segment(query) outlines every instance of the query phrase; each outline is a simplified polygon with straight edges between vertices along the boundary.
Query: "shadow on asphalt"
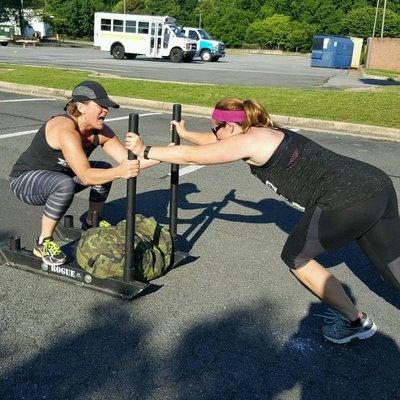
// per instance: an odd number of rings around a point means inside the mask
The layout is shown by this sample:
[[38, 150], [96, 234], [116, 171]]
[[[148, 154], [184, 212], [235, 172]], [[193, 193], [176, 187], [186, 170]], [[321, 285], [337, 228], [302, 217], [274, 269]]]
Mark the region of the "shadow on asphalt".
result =
[[[219, 213], [228, 203], [232, 196], [233, 190], [220, 202], [200, 203], [195, 203], [187, 201], [187, 196], [199, 192], [196, 185], [191, 183], [184, 183], [179, 185], [178, 204], [178, 215], [177, 224], [189, 224], [190, 226], [187, 230], [180, 235], [178, 241], [180, 251], [189, 252], [198, 239], [206, 230], [214, 218], [218, 218]], [[136, 201], [137, 212], [147, 217], [154, 217], [158, 223], [168, 226], [170, 221], [169, 216], [170, 189], [161, 189], [137, 194]], [[114, 224], [121, 220], [126, 218], [126, 198], [122, 198], [107, 203], [107, 206], [103, 213], [103, 217]], [[198, 210], [203, 208], [203, 211], [193, 218], [189, 219], [185, 219], [179, 216], [179, 210]], [[80, 217], [84, 218], [85, 214]]]
[[[282, 201], [271, 199], [265, 199], [258, 202], [246, 201], [235, 198], [235, 194], [233, 190], [227, 194], [221, 202], [197, 203], [190, 202], [186, 199], [188, 195], [199, 192], [195, 184], [189, 183], [184, 183], [179, 186], [179, 198], [178, 203], [179, 209], [188, 210], [204, 209], [197, 216], [189, 220], [180, 218], [178, 213], [178, 223], [189, 224], [189, 228], [179, 237], [179, 250], [189, 252], [196, 242], [207, 229], [214, 219], [244, 223], [251, 223], [274, 224], [285, 232], [289, 234], [302, 216], [304, 214]], [[400, 310], [400, 300], [397, 292], [386, 284], [381, 278], [357, 244], [355, 242], [334, 251], [330, 251], [318, 257], [318, 261], [328, 268], [345, 263], [358, 278], [375, 293]], [[170, 193], [168, 189], [145, 192], [137, 195], [137, 212], [149, 217], [153, 216], [161, 224], [168, 225], [169, 221], [168, 210]], [[124, 210], [126, 210], [125, 197], [111, 202], [107, 204], [107, 209], [104, 214], [105, 218], [115, 223], [125, 218]], [[256, 211], [256, 215], [224, 214], [223, 209], [231, 201]]]
[[[206, 231], [214, 219], [221, 219], [227, 221], [246, 223], [274, 224], [286, 233], [290, 233], [303, 214], [282, 201], [271, 199], [264, 199], [258, 202], [236, 199], [233, 189], [220, 201], [205, 203], [195, 203], [187, 200], [188, 196], [199, 192], [196, 185], [192, 183], [184, 183], [179, 185], [178, 206], [180, 210], [202, 210], [194, 218], [188, 219], [180, 218], [178, 209], [178, 224], [188, 224], [189, 228], [178, 237], [178, 249], [189, 253], [195, 243]], [[371, 265], [367, 258], [355, 242], [335, 251], [331, 251], [317, 258], [323, 265], [329, 268], [340, 264], [345, 263], [356, 276], [375, 293], [400, 310], [400, 300], [398, 295], [394, 290], [384, 283]], [[154, 217], [159, 223], [168, 226], [169, 222], [168, 210], [170, 198], [170, 189], [163, 189], [137, 194], [137, 212], [149, 217]], [[15, 218], [32, 219], [39, 227], [41, 215], [41, 207], [32, 207], [17, 201], [8, 200], [14, 197], [7, 186], [6, 204], [10, 207], [10, 214]], [[125, 218], [126, 198], [122, 198], [107, 203], [103, 217], [114, 224]], [[8, 240], [10, 236], [21, 235], [21, 244], [29, 247], [34, 240], [35, 233], [29, 232], [21, 233], [12, 227], [4, 226], [0, 231], [0, 243]], [[222, 209], [231, 201], [255, 211], [255, 215], [225, 214]], [[24, 210], [21, 214], [21, 204]]]
[[[321, 255], [317, 259], [321, 264], [328, 268], [345, 263], [358, 278], [375, 293], [400, 310], [400, 299], [398, 293], [383, 281], [373, 267], [366, 256], [355, 242], [333, 251], [330, 251]], [[289, 234], [304, 214], [285, 203], [285, 202], [273, 199], [266, 199], [256, 202], [246, 201], [235, 199], [235, 202], [245, 207], [253, 209], [262, 215], [253, 216], [235, 215], [219, 214], [218, 218], [237, 222], [266, 223], [274, 223], [281, 229]]]
[[[85, 399], [175, 399], [180, 400], [273, 399], [321, 400], [398, 399], [400, 394], [400, 385], [396, 372], [400, 365], [400, 350], [392, 339], [379, 333], [366, 341], [359, 341], [345, 345], [335, 345], [324, 340], [320, 333], [321, 322], [313, 314], [321, 312], [321, 305], [313, 303], [296, 331], [288, 335], [288, 329], [293, 329], [293, 324], [286, 325], [277, 306], [263, 300], [250, 307], [240, 307], [193, 325], [169, 346], [161, 351], [152, 341], [157, 335], [152, 329], [150, 322], [141, 320], [132, 308], [134, 304], [110, 302], [92, 308], [92, 319], [87, 328], [79, 332], [69, 332], [67, 327], [44, 346], [35, 349], [35, 355], [27, 360], [12, 363], [12, 367], [2, 369], [0, 393], [1, 400], [42, 399], [72, 400]], [[23, 350], [7, 346], [7, 336], [3, 334], [0, 338], [0, 355], [4, 361]]]
[[383, 80], [385, 79], [362, 78], [359, 80], [366, 85], [381, 86], [398, 86], [400, 85], [400, 81], [398, 81], [391, 79]]

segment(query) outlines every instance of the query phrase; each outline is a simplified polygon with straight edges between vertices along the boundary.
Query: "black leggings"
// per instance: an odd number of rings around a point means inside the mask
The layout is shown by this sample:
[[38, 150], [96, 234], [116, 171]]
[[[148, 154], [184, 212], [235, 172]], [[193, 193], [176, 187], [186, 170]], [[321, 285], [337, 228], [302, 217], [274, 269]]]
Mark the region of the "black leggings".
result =
[[393, 287], [400, 292], [400, 221], [396, 193], [392, 185], [381, 192], [369, 199], [342, 210], [323, 210], [319, 207], [308, 210], [290, 234], [282, 251], [281, 258], [292, 270], [300, 268], [319, 255], [327, 250], [333, 250], [356, 240], [381, 276]]
[[[28, 204], [35, 205], [44, 205], [44, 215], [53, 220], [59, 221], [66, 212], [71, 204], [76, 193], [77, 193], [89, 187], [82, 184], [78, 177], [72, 177], [64, 173], [46, 170], [40, 170], [36, 171], [29, 171], [25, 172], [18, 177], [11, 180], [10, 185], [13, 192], [17, 198]], [[89, 200], [92, 202], [105, 202], [110, 191], [112, 182], [101, 185], [97, 185], [91, 186]], [[99, 161], [90, 161], [91, 168], [111, 168], [110, 163]]]

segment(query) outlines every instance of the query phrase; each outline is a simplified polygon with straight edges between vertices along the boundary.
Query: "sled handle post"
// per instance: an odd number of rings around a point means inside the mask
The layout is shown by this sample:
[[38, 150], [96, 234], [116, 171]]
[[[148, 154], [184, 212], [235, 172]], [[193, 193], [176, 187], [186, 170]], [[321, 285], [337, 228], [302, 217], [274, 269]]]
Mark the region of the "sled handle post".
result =
[[[125, 261], [123, 279], [125, 283], [135, 279], [134, 250], [135, 225], [136, 209], [136, 201], [137, 179], [136, 177], [127, 179], [127, 196], [126, 219], [125, 253]], [[139, 124], [139, 115], [136, 113], [129, 113], [129, 132], [133, 132], [138, 134]], [[128, 160], [134, 160], [138, 157], [130, 150], [128, 150]]]
[[[177, 201], [178, 197], [179, 177], [179, 164], [171, 164], [170, 195], [170, 217], [169, 228], [172, 238], [176, 241], [177, 231]], [[181, 104], [174, 104], [173, 109], [172, 120], [179, 122], [181, 121]], [[176, 145], [180, 145], [180, 138], [178, 134], [175, 126], [172, 126], [172, 142]]]

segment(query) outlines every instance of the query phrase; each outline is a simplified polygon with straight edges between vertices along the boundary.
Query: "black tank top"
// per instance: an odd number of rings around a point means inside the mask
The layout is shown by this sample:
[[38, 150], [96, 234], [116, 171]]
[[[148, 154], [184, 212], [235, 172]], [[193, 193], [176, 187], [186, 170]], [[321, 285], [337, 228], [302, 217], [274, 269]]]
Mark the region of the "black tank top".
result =
[[[39, 128], [39, 129], [28, 148], [19, 158], [14, 165], [10, 174], [10, 178], [15, 178], [28, 171], [39, 170], [47, 170], [64, 173], [71, 176], [76, 175], [69, 167], [61, 150], [52, 149], [47, 142], [45, 135], [45, 128], [48, 121]], [[84, 150], [87, 157], [89, 157], [93, 150], [98, 146], [99, 142], [98, 132], [96, 132], [93, 143], [90, 147]], [[70, 119], [74, 122], [76, 130], [81, 133], [75, 120], [68, 114], [64, 114], [63, 116]]]
[[381, 170], [369, 164], [336, 153], [321, 146], [308, 138], [289, 130], [278, 128], [284, 133], [285, 137], [266, 164], [259, 166], [250, 165], [251, 172], [269, 187], [288, 201], [295, 207], [304, 210], [311, 208], [317, 205], [323, 209], [342, 209], [350, 206], [357, 202], [366, 200], [393, 183], [389, 177]]

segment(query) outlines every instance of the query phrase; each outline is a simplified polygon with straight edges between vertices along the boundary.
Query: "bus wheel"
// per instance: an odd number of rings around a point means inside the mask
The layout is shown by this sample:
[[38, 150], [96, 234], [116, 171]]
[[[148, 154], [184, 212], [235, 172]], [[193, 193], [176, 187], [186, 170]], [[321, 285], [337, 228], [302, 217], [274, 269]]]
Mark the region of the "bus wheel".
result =
[[8, 44], [8, 42], [1, 42], [2, 47], [3, 46], [7, 46]]
[[175, 63], [179, 63], [182, 62], [183, 58], [183, 52], [182, 50], [178, 48], [173, 48], [170, 53], [170, 57], [171, 61]]
[[210, 60], [212, 59], [211, 52], [209, 50], [203, 50], [200, 55], [201, 59], [206, 62], [212, 61]]
[[213, 56], [211, 59], [212, 62], [217, 62], [218, 61], [220, 57], [218, 56]]
[[112, 48], [111, 52], [112, 56], [116, 59], [123, 59], [125, 55], [124, 47], [121, 45], [116, 45]]
[[130, 60], [132, 60], [136, 58], [137, 54], [131, 53], [125, 53], [126, 58]]

